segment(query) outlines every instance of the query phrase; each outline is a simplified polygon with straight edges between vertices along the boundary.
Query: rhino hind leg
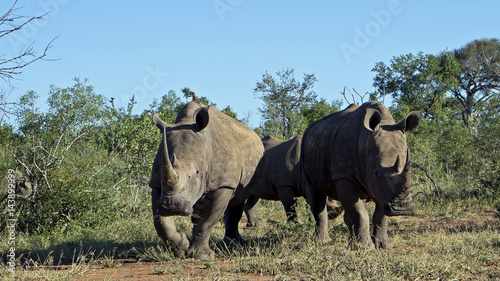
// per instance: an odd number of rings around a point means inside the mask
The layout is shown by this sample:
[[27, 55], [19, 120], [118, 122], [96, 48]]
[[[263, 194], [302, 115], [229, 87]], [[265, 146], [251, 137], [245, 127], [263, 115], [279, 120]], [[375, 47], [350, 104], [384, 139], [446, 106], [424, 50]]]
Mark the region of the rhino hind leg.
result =
[[243, 240], [239, 232], [239, 223], [241, 219], [243, 212], [245, 204], [243, 202], [238, 204], [229, 206], [225, 213], [225, 218], [224, 216], [226, 230], [225, 231], [224, 242], [227, 243], [243, 243]]
[[292, 186], [279, 186], [275, 189], [277, 189], [279, 198], [283, 205], [284, 209], [286, 213], [287, 221], [289, 223], [299, 223], [299, 222], [296, 209], [297, 205], [297, 201], [295, 197], [294, 198], [295, 194], [294, 189]]
[[373, 217], [373, 236], [372, 238], [376, 248], [388, 249], [393, 247], [390, 239], [388, 236], [387, 232], [389, 217], [385, 215], [384, 210], [377, 205]]
[[250, 196], [245, 203], [244, 207], [244, 211], [247, 218], [247, 222], [246, 226], [249, 227], [257, 227], [258, 225], [258, 221], [256, 213], [258, 205], [259, 200], [261, 199], [255, 196]]
[[185, 254], [189, 247], [189, 241], [187, 238], [185, 233], [181, 233], [176, 230], [175, 222], [173, 217], [163, 217], [157, 215], [158, 200], [160, 197], [161, 191], [157, 188], [152, 188], [152, 208], [153, 214], [154, 226], [158, 235], [162, 241], [164, 249], [170, 248], [174, 253], [174, 257], [184, 257]]
[[228, 188], [220, 188], [207, 195], [207, 198], [203, 199], [208, 200], [202, 209], [197, 209], [195, 205], [195, 212], [193, 215], [193, 239], [192, 244], [188, 251], [188, 256], [192, 257], [196, 259], [205, 260], [209, 259], [214, 256], [214, 251], [209, 248], [209, 239], [215, 225], [222, 219], [227, 206], [233, 194], [234, 189]]

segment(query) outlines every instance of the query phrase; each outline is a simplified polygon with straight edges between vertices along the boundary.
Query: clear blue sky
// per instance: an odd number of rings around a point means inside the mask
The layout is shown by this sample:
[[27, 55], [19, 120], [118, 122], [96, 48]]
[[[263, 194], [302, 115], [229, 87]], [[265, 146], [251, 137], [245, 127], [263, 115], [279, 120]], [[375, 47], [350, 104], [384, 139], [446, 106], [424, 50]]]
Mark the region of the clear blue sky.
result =
[[[140, 112], [171, 89], [180, 94], [180, 88], [189, 87], [200, 96], [206, 96], [221, 108], [230, 105], [242, 118], [250, 111], [252, 127], [261, 123], [258, 108], [262, 106], [261, 101], [254, 96], [253, 89], [265, 71], [274, 73], [284, 68], [294, 68], [297, 79], [301, 80], [304, 73], [314, 73], [318, 80], [314, 88], [318, 96], [328, 100], [341, 99], [340, 92], [345, 85], [361, 93], [373, 91], [371, 70], [378, 61], [388, 62], [394, 56], [412, 52], [437, 53], [458, 48], [474, 39], [500, 37], [500, 1], [438, 1], [396, 0], [372, 1], [269, 1], [231, 0], [185, 1], [129, 1], [19, 0], [17, 14], [29, 17], [46, 13], [45, 20], [30, 26], [16, 37], [2, 40], [0, 44], [1, 55], [10, 56], [26, 42], [34, 42], [35, 49], [41, 50], [52, 39], [57, 36], [48, 57], [58, 61], [39, 61], [25, 69], [19, 80], [11, 82], [15, 87], [10, 97], [11, 101], [32, 89], [41, 95], [40, 107], [44, 107], [50, 84], [65, 88], [72, 85], [74, 77], [87, 78], [99, 94], [116, 98], [117, 106], [126, 106], [134, 92], [137, 100], [136, 113]], [[2, 0], [0, 6], [3, 13], [13, 1]], [[8, 86], [4, 81], [0, 81], [2, 90]]]

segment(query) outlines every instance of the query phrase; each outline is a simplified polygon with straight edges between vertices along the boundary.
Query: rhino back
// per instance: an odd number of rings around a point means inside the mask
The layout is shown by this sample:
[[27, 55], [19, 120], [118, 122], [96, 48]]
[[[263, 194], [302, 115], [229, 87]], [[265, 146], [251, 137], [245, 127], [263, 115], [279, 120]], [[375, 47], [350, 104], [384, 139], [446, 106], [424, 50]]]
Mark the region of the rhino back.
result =
[[254, 173], [257, 165], [263, 154], [264, 149], [261, 140], [255, 132], [243, 124], [226, 115], [213, 106], [209, 106], [209, 110], [210, 122], [206, 129], [210, 139], [212, 151], [212, 158], [211, 158], [209, 178], [207, 178], [209, 188], [214, 188], [224, 186], [235, 188], [240, 185], [244, 186], [248, 184]]
[[298, 165], [300, 160], [301, 142], [302, 136], [298, 136], [286, 141], [282, 141], [277, 145], [265, 150], [265, 169], [268, 171], [270, 180], [274, 186], [283, 185], [295, 186], [299, 183], [300, 177], [300, 169]]
[[367, 108], [373, 108], [379, 110], [382, 116], [382, 122], [385, 124], [395, 124], [388, 110], [382, 104], [375, 102], [368, 102], [359, 107], [356, 105], [351, 105], [345, 109], [320, 119], [310, 125], [304, 134], [302, 144], [302, 159], [304, 172], [309, 181], [322, 191], [333, 197], [337, 197], [332, 188], [336, 180], [341, 179], [347, 179], [360, 185], [364, 185], [363, 175], [364, 175], [363, 155], [360, 154], [358, 147], [359, 143], [370, 133], [364, 126], [364, 120]]

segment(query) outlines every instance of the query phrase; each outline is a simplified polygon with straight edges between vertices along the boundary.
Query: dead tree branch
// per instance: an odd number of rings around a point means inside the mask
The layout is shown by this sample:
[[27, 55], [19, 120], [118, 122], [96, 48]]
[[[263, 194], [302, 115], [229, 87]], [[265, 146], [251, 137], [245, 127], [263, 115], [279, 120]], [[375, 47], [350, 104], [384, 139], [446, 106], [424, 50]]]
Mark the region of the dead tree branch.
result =
[[[367, 92], [363, 95], [359, 94], [353, 87], [352, 90], [345, 86], [342, 92], [340, 93], [344, 98], [347, 102], [349, 104], [359, 104], [357, 105], [364, 103], [364, 99], [368, 94], [368, 92]], [[346, 89], [348, 90], [351, 97], [352, 97], [352, 101], [350, 101], [346, 94]], [[359, 103], [356, 99], [356, 98], [352, 92], [353, 91], [359, 97], [360, 101]]]
[[430, 181], [434, 187], [435, 192], [439, 194], [441, 193], [441, 189], [435, 182], [426, 169], [422, 166], [418, 164], [411, 160], [411, 163], [416, 167], [422, 170]]

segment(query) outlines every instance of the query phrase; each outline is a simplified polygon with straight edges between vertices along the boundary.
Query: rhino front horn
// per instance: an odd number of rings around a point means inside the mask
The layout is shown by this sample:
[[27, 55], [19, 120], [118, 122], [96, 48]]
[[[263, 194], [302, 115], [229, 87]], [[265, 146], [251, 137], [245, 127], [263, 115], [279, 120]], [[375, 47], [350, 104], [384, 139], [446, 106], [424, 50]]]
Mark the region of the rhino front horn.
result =
[[[165, 187], [174, 189], [174, 188], [179, 182], [179, 176], [177, 172], [172, 165], [169, 155], [167, 143], [167, 137], [166, 128], [164, 128], [163, 131], [163, 139], [162, 143], [163, 149], [162, 153], [163, 157], [163, 174], [162, 178], [163, 184]], [[175, 193], [173, 189], [171, 193]]]

